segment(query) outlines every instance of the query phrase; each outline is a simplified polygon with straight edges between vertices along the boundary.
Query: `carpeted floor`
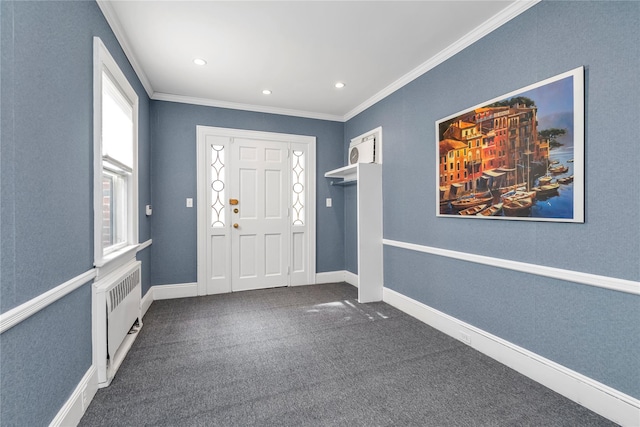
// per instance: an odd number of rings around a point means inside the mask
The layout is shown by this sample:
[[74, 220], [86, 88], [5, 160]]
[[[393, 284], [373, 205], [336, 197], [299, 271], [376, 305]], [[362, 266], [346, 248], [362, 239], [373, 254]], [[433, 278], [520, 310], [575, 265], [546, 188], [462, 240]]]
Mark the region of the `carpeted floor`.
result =
[[593, 426], [606, 426], [614, 424], [455, 340], [384, 303], [358, 304], [356, 288], [343, 283], [244, 292], [196, 298], [155, 301], [144, 318], [144, 327], [110, 386], [99, 390], [81, 422], [81, 426]]

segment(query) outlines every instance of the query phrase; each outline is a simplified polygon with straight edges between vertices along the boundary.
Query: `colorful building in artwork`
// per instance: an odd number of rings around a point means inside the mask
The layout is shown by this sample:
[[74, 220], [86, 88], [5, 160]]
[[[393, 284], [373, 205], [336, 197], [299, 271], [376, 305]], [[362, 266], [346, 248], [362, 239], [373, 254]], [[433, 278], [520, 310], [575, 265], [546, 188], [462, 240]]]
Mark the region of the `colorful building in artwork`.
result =
[[459, 140], [447, 138], [439, 141], [439, 183], [442, 197], [442, 192], [447, 191], [447, 198], [452, 197], [467, 190], [465, 184], [468, 180], [466, 165], [467, 144]]
[[445, 122], [446, 129], [441, 129], [442, 139], [439, 146], [440, 158], [439, 180], [441, 200], [453, 199], [461, 194], [495, 188], [499, 186], [510, 185], [526, 181], [526, 171], [531, 171], [531, 166], [546, 163], [549, 153], [549, 141], [538, 139], [537, 122], [537, 107], [516, 103], [512, 105], [503, 105], [484, 107], [470, 111], [449, 122]]

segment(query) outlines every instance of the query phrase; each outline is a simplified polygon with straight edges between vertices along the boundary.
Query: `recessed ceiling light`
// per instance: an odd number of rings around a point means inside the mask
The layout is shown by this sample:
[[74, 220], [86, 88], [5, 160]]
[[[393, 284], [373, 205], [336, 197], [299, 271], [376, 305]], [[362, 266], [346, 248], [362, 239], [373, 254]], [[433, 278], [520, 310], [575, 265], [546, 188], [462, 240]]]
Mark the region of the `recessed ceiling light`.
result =
[[201, 66], [205, 65], [208, 63], [203, 59], [199, 58], [195, 58], [193, 61], [194, 64]]
[[341, 82], [337, 82], [336, 84], [335, 82], [335, 87], [339, 89], [344, 88], [346, 86], [345, 83]]
[[269, 95], [272, 94], [272, 91], [268, 89], [265, 89], [261, 92], [265, 95]]

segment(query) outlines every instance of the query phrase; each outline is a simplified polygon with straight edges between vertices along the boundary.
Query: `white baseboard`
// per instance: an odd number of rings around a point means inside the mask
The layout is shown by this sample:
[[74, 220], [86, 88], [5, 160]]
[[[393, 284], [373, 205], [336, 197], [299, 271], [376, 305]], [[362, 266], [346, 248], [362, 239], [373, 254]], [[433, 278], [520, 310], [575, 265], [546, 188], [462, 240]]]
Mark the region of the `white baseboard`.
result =
[[357, 274], [347, 271], [345, 271], [344, 281], [353, 286], [358, 287], [359, 285], [359, 279]]
[[347, 282], [347, 283], [357, 287], [358, 285], [358, 275], [345, 270], [340, 271], [324, 272], [316, 274], [316, 284], [334, 283], [343, 282]]
[[345, 270], [336, 271], [316, 273], [315, 278], [316, 276], [315, 284], [339, 283], [344, 281], [344, 276]]
[[198, 296], [198, 288], [197, 283], [186, 283], [182, 284], [158, 285], [150, 287], [149, 292], [153, 292], [153, 300], [173, 299]]
[[623, 426], [640, 426], [640, 400], [632, 397], [534, 353], [430, 307], [390, 289], [383, 288], [383, 301], [452, 337], [461, 341], [477, 350], [579, 404]]
[[60, 410], [56, 416], [51, 422], [49, 427], [68, 426], [77, 426], [97, 391], [98, 387], [98, 378], [97, 371], [93, 365], [92, 365], [85, 374], [69, 398]]
[[152, 286], [142, 298], [141, 301], [141, 316], [144, 317], [149, 308], [153, 302], [154, 300], [154, 291]]
[[183, 284], [157, 285], [150, 287], [146, 294], [142, 297], [140, 306], [142, 318], [155, 300], [172, 299], [198, 296], [197, 291], [197, 283], [185, 283]]

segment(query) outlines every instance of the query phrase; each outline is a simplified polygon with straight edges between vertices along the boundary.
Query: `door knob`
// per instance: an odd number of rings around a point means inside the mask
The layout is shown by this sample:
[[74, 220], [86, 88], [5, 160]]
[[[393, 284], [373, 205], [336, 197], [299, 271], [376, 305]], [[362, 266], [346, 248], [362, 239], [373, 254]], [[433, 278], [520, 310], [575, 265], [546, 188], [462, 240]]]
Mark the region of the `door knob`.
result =
[[229, 201], [230, 205], [238, 205], [239, 202], [238, 199], [230, 199]]
[[234, 223], [233, 226], [233, 227], [237, 229], [239, 226], [239, 224], [238, 223]]

